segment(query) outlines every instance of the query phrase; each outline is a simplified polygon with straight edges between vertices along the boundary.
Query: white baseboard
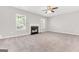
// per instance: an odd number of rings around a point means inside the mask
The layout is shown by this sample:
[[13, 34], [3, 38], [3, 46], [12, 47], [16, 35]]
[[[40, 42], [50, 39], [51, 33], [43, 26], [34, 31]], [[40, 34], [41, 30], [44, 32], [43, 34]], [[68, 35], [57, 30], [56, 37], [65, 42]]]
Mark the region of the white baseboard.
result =
[[16, 37], [27, 35], [31, 35], [29, 34], [19, 34], [21, 35], [17, 35], [7, 36], [0, 36], [0, 39], [5, 39], [9, 38]]
[[72, 33], [64, 32], [52, 31], [48, 31], [51, 32], [61, 33], [66, 34], [75, 35], [79, 35], [79, 34], [75, 33]]

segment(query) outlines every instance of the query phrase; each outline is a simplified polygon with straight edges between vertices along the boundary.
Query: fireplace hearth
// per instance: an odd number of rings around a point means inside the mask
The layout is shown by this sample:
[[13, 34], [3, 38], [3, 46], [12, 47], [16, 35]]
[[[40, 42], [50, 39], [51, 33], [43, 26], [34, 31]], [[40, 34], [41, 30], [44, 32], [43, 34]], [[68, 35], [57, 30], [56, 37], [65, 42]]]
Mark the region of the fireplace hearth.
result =
[[31, 26], [31, 35], [36, 34], [38, 34], [38, 26]]

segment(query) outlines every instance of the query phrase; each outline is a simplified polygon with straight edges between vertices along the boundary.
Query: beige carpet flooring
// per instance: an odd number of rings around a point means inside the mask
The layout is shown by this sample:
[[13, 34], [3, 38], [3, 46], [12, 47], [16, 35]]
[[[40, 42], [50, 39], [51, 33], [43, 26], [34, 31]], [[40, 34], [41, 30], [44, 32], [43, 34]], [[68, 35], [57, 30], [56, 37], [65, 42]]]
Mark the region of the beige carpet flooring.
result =
[[75, 35], [66, 34], [51, 32], [44, 32], [46, 33], [42, 33], [34, 35], [29, 35], [18, 37], [5, 39], [1, 39], [0, 42], [0, 49], [8, 49], [9, 52], [75, 52], [79, 51], [79, 36]]

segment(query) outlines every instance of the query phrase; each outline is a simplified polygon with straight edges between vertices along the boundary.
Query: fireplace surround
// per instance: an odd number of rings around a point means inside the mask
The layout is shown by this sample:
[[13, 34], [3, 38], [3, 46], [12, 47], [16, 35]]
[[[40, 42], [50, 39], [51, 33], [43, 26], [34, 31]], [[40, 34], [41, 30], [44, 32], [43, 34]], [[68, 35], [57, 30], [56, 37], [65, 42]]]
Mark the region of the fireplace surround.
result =
[[36, 34], [38, 34], [39, 30], [38, 32], [38, 26], [31, 26], [31, 35]]

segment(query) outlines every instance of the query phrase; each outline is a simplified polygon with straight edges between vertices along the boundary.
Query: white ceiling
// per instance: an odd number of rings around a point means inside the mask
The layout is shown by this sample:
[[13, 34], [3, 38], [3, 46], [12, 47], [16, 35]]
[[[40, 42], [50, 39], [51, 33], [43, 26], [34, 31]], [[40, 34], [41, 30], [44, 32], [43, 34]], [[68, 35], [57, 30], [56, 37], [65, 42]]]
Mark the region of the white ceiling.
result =
[[45, 7], [47, 6], [17, 6], [15, 7], [29, 12], [30, 12], [40, 15], [47, 17], [50, 17], [62, 14], [68, 13], [72, 12], [79, 11], [79, 6], [59, 6], [59, 8], [54, 12], [56, 13], [47, 14], [46, 15], [44, 11], [41, 11], [47, 8]]

